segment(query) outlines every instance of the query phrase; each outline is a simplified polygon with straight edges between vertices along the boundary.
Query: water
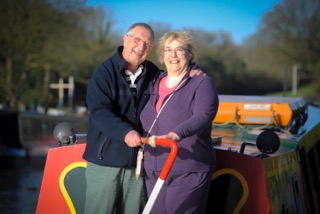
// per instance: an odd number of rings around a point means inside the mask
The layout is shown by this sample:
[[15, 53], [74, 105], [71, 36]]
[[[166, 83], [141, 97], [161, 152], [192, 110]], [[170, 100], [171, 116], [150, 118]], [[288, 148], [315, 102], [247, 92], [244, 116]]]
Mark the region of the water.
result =
[[39, 157], [30, 159], [32, 160], [27, 160], [24, 158], [16, 158], [0, 157], [0, 213], [5, 214], [32, 214], [36, 213], [37, 203], [42, 181], [44, 165], [45, 165], [45, 157]]

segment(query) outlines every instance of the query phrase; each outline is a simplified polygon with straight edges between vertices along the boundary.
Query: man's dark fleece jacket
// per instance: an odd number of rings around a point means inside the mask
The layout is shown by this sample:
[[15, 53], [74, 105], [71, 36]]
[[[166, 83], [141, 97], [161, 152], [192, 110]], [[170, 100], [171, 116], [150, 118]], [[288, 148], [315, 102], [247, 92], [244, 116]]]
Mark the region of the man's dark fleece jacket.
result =
[[87, 105], [89, 112], [89, 117], [87, 137], [87, 143], [83, 158], [89, 162], [99, 165], [114, 167], [129, 168], [134, 168], [136, 165], [136, 158], [139, 147], [133, 148], [129, 147], [124, 141], [125, 135], [131, 130], [135, 130], [142, 134], [142, 127], [140, 121], [140, 114], [149, 98], [149, 83], [153, 81], [160, 71], [152, 62], [148, 61], [143, 62], [143, 71], [136, 80], [137, 90], [136, 96], [134, 96], [125, 78], [126, 61], [122, 57], [123, 46], [120, 46], [114, 55], [103, 62], [96, 68], [90, 80], [87, 91], [86, 97]]

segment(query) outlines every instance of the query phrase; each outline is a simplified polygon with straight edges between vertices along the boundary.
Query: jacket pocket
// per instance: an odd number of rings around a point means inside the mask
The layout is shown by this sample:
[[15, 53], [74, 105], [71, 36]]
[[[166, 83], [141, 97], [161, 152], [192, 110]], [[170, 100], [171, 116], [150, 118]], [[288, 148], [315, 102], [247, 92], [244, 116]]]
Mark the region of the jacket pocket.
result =
[[106, 135], [103, 139], [103, 140], [99, 148], [98, 153], [98, 158], [99, 160], [103, 160], [103, 151], [107, 148], [110, 143], [110, 141]]

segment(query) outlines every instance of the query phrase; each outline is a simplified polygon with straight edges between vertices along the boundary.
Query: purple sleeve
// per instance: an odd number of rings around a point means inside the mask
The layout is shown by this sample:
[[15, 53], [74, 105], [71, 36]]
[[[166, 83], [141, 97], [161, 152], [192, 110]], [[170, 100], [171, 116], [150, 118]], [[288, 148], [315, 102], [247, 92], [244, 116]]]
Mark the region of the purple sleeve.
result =
[[198, 86], [195, 95], [194, 99], [195, 103], [193, 111], [193, 115], [191, 117], [180, 124], [172, 131], [178, 134], [180, 138], [184, 138], [192, 135], [200, 131], [205, 127], [211, 124], [217, 113], [219, 101], [217, 91], [214, 85], [213, 81], [210, 77], [204, 76]]

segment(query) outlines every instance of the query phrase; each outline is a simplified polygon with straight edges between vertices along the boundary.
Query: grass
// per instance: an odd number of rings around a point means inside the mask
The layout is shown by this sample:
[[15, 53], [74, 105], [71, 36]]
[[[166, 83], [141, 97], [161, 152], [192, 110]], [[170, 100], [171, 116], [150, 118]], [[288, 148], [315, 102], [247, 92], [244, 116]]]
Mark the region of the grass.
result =
[[[301, 97], [310, 96], [317, 97], [316, 92], [316, 84], [314, 83], [306, 86], [300, 87], [297, 89], [297, 93], [295, 94], [293, 94], [291, 89], [289, 90], [285, 93], [285, 97]], [[284, 96], [284, 92], [277, 92], [275, 93], [269, 94], [266, 96], [271, 96], [282, 97]], [[318, 96], [319, 98], [319, 95]]]

